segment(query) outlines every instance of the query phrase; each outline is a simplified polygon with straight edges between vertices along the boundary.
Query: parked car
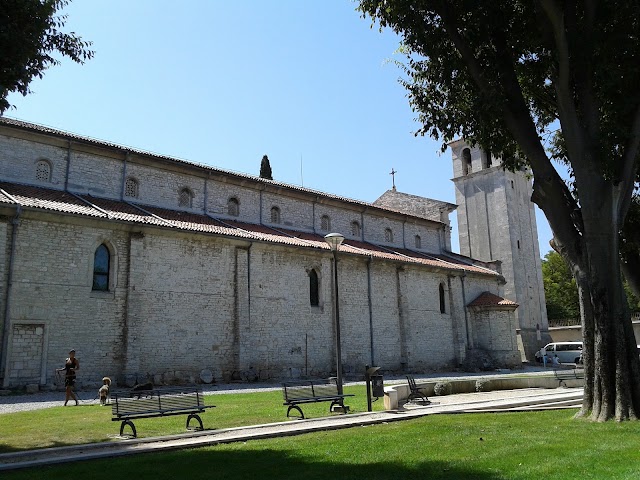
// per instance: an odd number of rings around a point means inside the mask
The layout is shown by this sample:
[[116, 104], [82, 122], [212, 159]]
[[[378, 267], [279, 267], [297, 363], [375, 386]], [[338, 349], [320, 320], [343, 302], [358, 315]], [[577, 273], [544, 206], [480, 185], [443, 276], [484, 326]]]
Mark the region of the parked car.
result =
[[[582, 354], [583, 342], [555, 342], [547, 344], [544, 348], [548, 362], [551, 362], [555, 355], [557, 355], [560, 362], [563, 363], [573, 363], [577, 364], [582, 363]], [[540, 352], [536, 352], [536, 361], [541, 362], [542, 360]]]

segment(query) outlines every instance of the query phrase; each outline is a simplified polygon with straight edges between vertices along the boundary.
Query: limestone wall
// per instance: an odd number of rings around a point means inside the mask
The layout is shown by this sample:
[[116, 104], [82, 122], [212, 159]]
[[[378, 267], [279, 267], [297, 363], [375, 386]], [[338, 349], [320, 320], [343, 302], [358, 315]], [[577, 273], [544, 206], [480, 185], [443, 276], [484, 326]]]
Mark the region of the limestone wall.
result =
[[[242, 369], [251, 369], [262, 378], [276, 377], [280, 378], [297, 377], [301, 375], [326, 375], [331, 371], [335, 357], [332, 314], [332, 297], [331, 292], [332, 278], [330, 256], [283, 249], [274, 249], [262, 244], [254, 244], [249, 252], [250, 278], [248, 282], [250, 307], [248, 318], [243, 318], [240, 333], [244, 354], [242, 360]], [[319, 279], [319, 306], [310, 306], [308, 273], [312, 268], [317, 272]]]
[[[5, 134], [0, 135], [0, 179], [60, 189], [66, 188], [75, 193], [113, 199], [122, 198], [124, 179], [131, 177], [138, 182], [138, 198], [125, 197], [126, 201], [170, 209], [206, 212], [217, 217], [259, 224], [271, 224], [271, 209], [274, 205], [280, 209], [282, 228], [323, 233], [340, 232], [347, 238], [360, 239], [394, 248], [409, 248], [437, 254], [450, 247], [450, 241], [443, 237], [442, 225], [405, 217], [394, 213], [367, 209], [367, 205], [343, 203], [317, 194], [259, 182], [250, 178], [232, 180], [219, 173], [209, 175], [201, 168], [177, 162], [159, 161], [121, 150], [73, 142], [21, 132], [22, 139]], [[36, 163], [44, 158], [51, 164], [51, 182], [36, 180]], [[179, 206], [180, 190], [187, 188], [194, 194], [191, 208]], [[228, 201], [233, 197], [239, 201], [239, 216], [228, 215]], [[353, 221], [360, 223], [361, 236], [352, 236]], [[330, 220], [330, 228], [323, 229], [322, 218], [325, 214]], [[388, 227], [392, 232], [393, 240], [389, 241], [384, 233]], [[415, 246], [415, 234], [420, 236], [420, 248]]]
[[546, 306], [542, 276], [537, 230], [534, 208], [530, 198], [532, 188], [529, 180], [522, 175], [510, 174], [507, 177], [507, 198], [509, 222], [512, 226], [510, 233], [510, 239], [512, 251], [509, 261], [503, 264], [503, 273], [509, 281], [505, 287], [505, 296], [518, 302], [520, 306], [516, 312], [517, 325], [520, 329], [528, 360], [532, 360], [538, 344], [536, 337], [536, 325], [540, 325], [540, 329], [545, 333], [548, 329], [548, 324], [546, 316]]
[[[247, 371], [259, 378], [297, 378], [301, 376], [327, 376], [335, 371], [335, 332], [333, 320], [333, 261], [330, 252], [235, 241], [214, 236], [176, 232], [164, 229], [121, 226], [109, 221], [59, 217], [55, 222], [50, 216], [30, 213], [23, 216], [18, 232], [11, 309], [11, 332], [7, 380], [12, 386], [36, 380], [35, 365], [41, 364], [40, 383], [54, 384], [54, 369], [60, 367], [70, 348], [75, 348], [81, 364], [78, 378], [79, 384], [97, 384], [104, 375], [129, 382], [153, 379], [157, 382], [196, 381], [202, 368], [211, 370], [217, 380], [247, 377]], [[339, 258], [338, 269], [343, 366], [347, 374], [360, 375], [365, 365], [374, 363], [389, 371], [441, 369], [458, 362], [459, 314], [462, 308], [461, 287], [445, 275], [426, 268], [373, 260], [344, 254]], [[112, 253], [110, 292], [92, 291], [93, 258], [96, 248], [104, 242]], [[309, 271], [314, 268], [319, 276], [319, 306], [310, 306]], [[438, 285], [444, 283], [448, 300], [445, 314], [440, 313]], [[469, 279], [466, 286], [471, 292], [487, 286], [487, 282]], [[3, 245], [7, 242], [10, 231], [3, 222]], [[41, 344], [40, 357], [31, 350]]]
[[[0, 319], [4, 319], [6, 292], [8, 280], [9, 255], [6, 253], [9, 251], [11, 238], [11, 232], [10, 217], [6, 217], [5, 221], [0, 221], [0, 313]], [[3, 336], [4, 322], [0, 322], [0, 340]], [[4, 220], [3, 219], [0, 215], [0, 220]], [[0, 349], [3, 348], [0, 344]]]
[[[18, 230], [9, 320], [6, 383], [14, 385], [36, 381], [40, 364], [39, 383], [51, 385], [70, 348], [75, 348], [81, 364], [78, 382], [97, 385], [105, 374], [120, 381], [193, 382], [203, 368], [211, 370], [217, 380], [256, 378], [297, 378], [301, 376], [326, 376], [335, 371], [335, 341], [332, 255], [327, 251], [229, 239], [196, 233], [28, 209], [24, 210]], [[341, 232], [350, 239], [352, 221], [359, 221], [365, 240], [392, 249], [415, 248], [415, 234], [421, 237], [420, 251], [439, 253], [448, 242], [442, 224], [425, 221], [312, 192], [203, 169], [195, 166], [134, 154], [121, 149], [64, 140], [55, 136], [22, 131], [0, 136], [0, 179], [60, 189], [102, 197], [120, 199], [124, 177], [136, 178], [139, 188], [137, 203], [173, 209], [206, 212], [217, 217], [269, 225], [272, 206], [280, 208], [281, 227], [320, 233]], [[474, 336], [464, 306], [483, 291], [499, 291], [494, 279], [419, 266], [341, 254], [338, 268], [343, 367], [348, 374], [361, 374], [365, 364], [375, 364], [391, 371], [441, 369], [460, 363]], [[6, 295], [12, 207], [4, 207], [0, 222], [0, 303]], [[92, 291], [94, 253], [103, 242], [111, 254], [109, 292]], [[309, 274], [312, 268], [319, 278], [319, 306], [310, 305]], [[50, 183], [35, 179], [37, 161], [46, 159], [51, 166]], [[186, 187], [194, 194], [192, 208], [178, 207], [179, 191]], [[228, 216], [227, 204], [230, 197], [239, 199], [239, 216]], [[446, 310], [440, 313], [439, 284], [445, 287]], [[323, 232], [322, 215], [330, 216], [331, 226]], [[385, 228], [393, 231], [393, 240], [385, 239]]]
[[24, 383], [37, 384], [44, 383], [45, 372], [43, 372], [43, 362], [45, 342], [45, 330], [43, 324], [14, 323], [9, 348], [12, 353], [8, 361], [9, 383], [21, 384]]
[[195, 376], [202, 369], [211, 369], [216, 378], [220, 378], [223, 370], [234, 368], [233, 356], [234, 334], [233, 248], [217, 241], [213, 237], [191, 238], [169, 235], [144, 234], [144, 238], [132, 239], [131, 254], [130, 292], [128, 301], [127, 364], [127, 374], [143, 373], [150, 377], [161, 375], [181, 377], [183, 381]]
[[401, 295], [402, 314], [406, 339], [406, 362], [413, 369], [421, 370], [428, 369], [446, 369], [456, 365], [456, 352], [454, 338], [454, 323], [451, 314], [451, 306], [445, 303], [445, 313], [440, 313], [439, 286], [441, 282], [445, 287], [445, 299], [449, 297], [446, 275], [427, 275], [420, 269], [409, 267], [400, 272], [399, 278], [401, 292], [407, 292]]
[[87, 193], [95, 196], [114, 199], [119, 199], [122, 191], [122, 187], [124, 164], [123, 159], [101, 156], [99, 157], [92, 153], [77, 151], [72, 149], [70, 155], [68, 186], [69, 190], [78, 193]]
[[[20, 348], [16, 335], [22, 335], [16, 325], [38, 325], [46, 342], [42, 347], [46, 351], [41, 374], [45, 383], [52, 384], [55, 380], [54, 369], [62, 366], [70, 348], [76, 348], [84, 378], [95, 378], [114, 373], [122, 368], [123, 346], [123, 311], [126, 299], [126, 273], [121, 266], [126, 263], [127, 253], [126, 237], [123, 233], [94, 227], [36, 221], [23, 217], [18, 230], [14, 261], [13, 284], [11, 295], [11, 332], [7, 378], [13, 384], [32, 380], [33, 374], [26, 378], [17, 378], [12, 369], [20, 362], [31, 362], [31, 350]], [[91, 292], [94, 249], [106, 239], [115, 251], [112, 292]]]
[[139, 198], [135, 200], [128, 198], [127, 200], [153, 205], [176, 210], [190, 209], [179, 206], [180, 191], [186, 187], [193, 195], [193, 200], [191, 210], [198, 211], [204, 211], [204, 179], [198, 176], [175, 172], [138, 164], [133, 161], [127, 161], [126, 176], [137, 180], [139, 187]]
[[[8, 181], [15, 181], [37, 185], [45, 185], [49, 188], [63, 189], [65, 182], [67, 149], [61, 147], [4, 135], [0, 135], [0, 179]], [[46, 159], [51, 165], [51, 178], [49, 183], [36, 180], [36, 163], [42, 159]]]
[[[263, 223], [277, 227], [300, 230], [311, 232], [314, 230], [314, 205], [312, 201], [265, 192], [262, 201], [262, 215]], [[275, 224], [271, 222], [271, 210], [274, 206], [280, 209], [280, 224]], [[345, 231], [345, 236], [351, 231]]]

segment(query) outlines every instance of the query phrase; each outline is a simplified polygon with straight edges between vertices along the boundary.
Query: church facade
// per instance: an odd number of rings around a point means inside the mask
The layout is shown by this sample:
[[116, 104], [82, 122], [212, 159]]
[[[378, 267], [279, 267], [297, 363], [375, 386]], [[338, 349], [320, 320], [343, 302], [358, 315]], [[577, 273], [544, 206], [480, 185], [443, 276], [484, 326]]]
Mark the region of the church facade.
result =
[[81, 362], [78, 383], [93, 384], [107, 374], [122, 384], [151, 380], [156, 383], [195, 382], [212, 375], [216, 380], [281, 379], [335, 375], [334, 261], [323, 235], [337, 231], [346, 237], [337, 254], [342, 361], [345, 375], [361, 376], [367, 363], [392, 371], [414, 372], [447, 369], [460, 365], [472, 350], [484, 351], [503, 367], [520, 365], [516, 327], [517, 302], [504, 298], [505, 280], [497, 261], [479, 261], [452, 252], [448, 214], [457, 206], [390, 190], [373, 204], [153, 154], [3, 117], [0, 121], [0, 335], [2, 342], [0, 373], [5, 388], [33, 384], [43, 387], [56, 384], [54, 371], [74, 347]]

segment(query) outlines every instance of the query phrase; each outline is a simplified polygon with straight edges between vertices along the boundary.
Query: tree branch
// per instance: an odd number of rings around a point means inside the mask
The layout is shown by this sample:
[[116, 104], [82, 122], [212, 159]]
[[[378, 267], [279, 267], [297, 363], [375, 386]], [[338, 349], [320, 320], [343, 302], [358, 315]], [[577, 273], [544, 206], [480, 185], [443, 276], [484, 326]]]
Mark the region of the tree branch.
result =
[[586, 129], [585, 139], [588, 143], [587, 151], [599, 152], [599, 126], [600, 122], [598, 102], [593, 92], [594, 38], [595, 5], [591, 2], [585, 2], [582, 22], [579, 22], [576, 2], [565, 2], [565, 28], [574, 83], [577, 97], [577, 109]]
[[539, 0], [540, 5], [545, 13], [550, 24], [557, 52], [557, 80], [554, 84], [558, 101], [559, 115], [563, 133], [572, 162], [576, 160], [582, 163], [584, 148], [584, 140], [580, 125], [578, 114], [575, 107], [571, 86], [571, 63], [569, 42], [566, 36], [566, 29], [563, 13], [559, 4], [556, 0]]
[[502, 108], [507, 126], [527, 156], [536, 180], [532, 199], [545, 213], [559, 242], [569, 249], [577, 262], [580, 252], [580, 233], [583, 229], [579, 208], [566, 186], [551, 163], [541, 143], [525, 101], [513, 67], [513, 61], [504, 44], [501, 49], [502, 57], [497, 57], [497, 67], [504, 92], [496, 91], [482, 75], [482, 68], [473, 52], [458, 30], [456, 21], [445, 1], [439, 13], [444, 23], [447, 34], [460, 53], [483, 96], [499, 98], [504, 97], [508, 100]]

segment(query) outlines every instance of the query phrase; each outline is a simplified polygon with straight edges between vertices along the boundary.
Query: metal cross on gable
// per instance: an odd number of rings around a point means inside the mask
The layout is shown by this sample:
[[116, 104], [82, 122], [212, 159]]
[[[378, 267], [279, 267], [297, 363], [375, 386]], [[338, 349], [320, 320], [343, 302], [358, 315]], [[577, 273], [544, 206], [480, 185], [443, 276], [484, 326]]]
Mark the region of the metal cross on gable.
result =
[[395, 171], [393, 167], [390, 173], [391, 176], [392, 174], [392, 187], [395, 191], [395, 174], [399, 172]]

